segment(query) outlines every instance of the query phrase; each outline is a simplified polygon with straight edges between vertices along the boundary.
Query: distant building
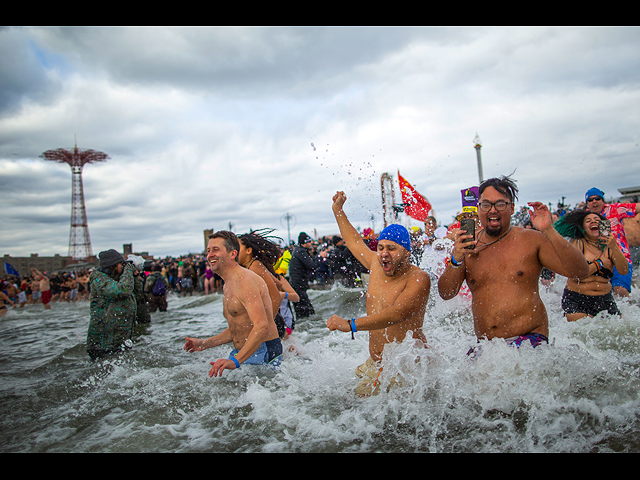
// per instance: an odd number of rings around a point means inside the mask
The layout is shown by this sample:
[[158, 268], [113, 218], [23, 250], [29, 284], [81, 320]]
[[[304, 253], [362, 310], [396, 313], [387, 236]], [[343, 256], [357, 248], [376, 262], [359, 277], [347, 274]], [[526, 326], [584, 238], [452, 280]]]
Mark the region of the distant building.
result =
[[640, 185], [635, 187], [619, 188], [618, 191], [623, 195], [617, 199], [617, 202], [622, 203], [638, 203], [640, 198]]
[[[56, 254], [52, 257], [48, 256], [40, 256], [37, 254], [32, 254], [28, 257], [14, 257], [5, 254], [3, 257], [3, 262], [10, 264], [21, 276], [26, 276], [31, 274], [31, 268], [35, 268], [42, 272], [47, 272], [49, 273], [65, 269], [68, 261], [69, 257]], [[5, 277], [4, 269], [0, 269], [0, 274]]]
[[205, 229], [204, 232], [204, 250], [206, 256], [208, 246], [209, 236], [214, 233], [214, 229]]
[[[70, 257], [56, 254], [52, 257], [40, 256], [37, 254], [32, 254], [28, 257], [14, 257], [5, 254], [2, 261], [9, 264], [22, 276], [26, 276], [31, 274], [31, 268], [35, 268], [44, 273], [53, 273], [59, 271], [68, 271], [88, 269], [99, 266], [99, 260], [97, 256], [90, 257], [89, 262], [81, 262], [75, 261]], [[124, 244], [122, 252], [125, 259], [130, 253], [139, 256], [150, 262], [155, 259], [147, 252], [133, 252], [132, 244]], [[4, 278], [8, 276], [5, 272], [3, 265], [0, 265], [0, 278]]]
[[153, 256], [149, 255], [150, 254], [146, 251], [142, 252], [134, 252], [132, 246], [132, 244], [123, 244], [123, 255], [125, 259], [127, 258], [129, 254], [132, 254], [144, 258], [145, 260], [152, 261], [154, 260]]

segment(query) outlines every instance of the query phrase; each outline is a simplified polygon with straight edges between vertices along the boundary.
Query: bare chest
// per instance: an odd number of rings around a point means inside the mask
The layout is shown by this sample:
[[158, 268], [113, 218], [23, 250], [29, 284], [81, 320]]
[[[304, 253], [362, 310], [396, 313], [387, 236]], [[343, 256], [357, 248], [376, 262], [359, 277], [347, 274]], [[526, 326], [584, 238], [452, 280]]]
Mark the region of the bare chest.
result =
[[225, 290], [223, 298], [223, 313], [226, 319], [230, 319], [242, 316], [246, 314], [246, 310], [244, 306], [236, 295], [230, 294]]
[[537, 284], [542, 267], [538, 258], [536, 249], [528, 248], [513, 241], [509, 241], [500, 245], [490, 246], [476, 254], [469, 255], [465, 261], [467, 265], [467, 283], [471, 289], [494, 285], [500, 283], [515, 285], [533, 282]]
[[406, 280], [399, 281], [396, 279], [390, 279], [383, 275], [372, 275], [369, 284], [367, 292], [366, 301], [367, 310], [368, 314], [377, 313], [394, 304], [406, 286]]

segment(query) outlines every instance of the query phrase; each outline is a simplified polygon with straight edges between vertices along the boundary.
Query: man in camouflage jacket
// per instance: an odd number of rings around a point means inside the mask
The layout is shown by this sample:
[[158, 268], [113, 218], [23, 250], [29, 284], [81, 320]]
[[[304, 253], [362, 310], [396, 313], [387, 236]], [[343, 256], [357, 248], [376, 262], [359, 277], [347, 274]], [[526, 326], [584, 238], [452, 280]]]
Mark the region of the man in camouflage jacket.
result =
[[87, 352], [92, 359], [96, 359], [114, 352], [121, 351], [132, 346], [131, 338], [136, 315], [136, 301], [134, 295], [134, 266], [129, 263], [124, 263], [124, 258], [116, 251], [112, 249], [107, 251], [99, 252], [100, 268], [93, 271], [90, 276], [90, 321], [87, 338]]

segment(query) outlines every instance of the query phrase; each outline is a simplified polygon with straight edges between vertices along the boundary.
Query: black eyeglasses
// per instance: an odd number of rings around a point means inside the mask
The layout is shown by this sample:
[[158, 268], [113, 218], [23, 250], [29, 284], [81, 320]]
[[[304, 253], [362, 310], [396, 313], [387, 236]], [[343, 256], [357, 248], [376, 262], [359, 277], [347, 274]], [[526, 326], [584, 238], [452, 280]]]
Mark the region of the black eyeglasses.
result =
[[587, 202], [591, 202], [594, 201], [599, 200], [602, 198], [598, 196], [592, 196], [594, 197], [589, 197], [587, 200]]
[[479, 207], [482, 211], [487, 212], [488, 212], [495, 206], [496, 210], [499, 211], [504, 211], [511, 202], [503, 201], [504, 200], [500, 200], [494, 203], [487, 201], [483, 201], [479, 203]]

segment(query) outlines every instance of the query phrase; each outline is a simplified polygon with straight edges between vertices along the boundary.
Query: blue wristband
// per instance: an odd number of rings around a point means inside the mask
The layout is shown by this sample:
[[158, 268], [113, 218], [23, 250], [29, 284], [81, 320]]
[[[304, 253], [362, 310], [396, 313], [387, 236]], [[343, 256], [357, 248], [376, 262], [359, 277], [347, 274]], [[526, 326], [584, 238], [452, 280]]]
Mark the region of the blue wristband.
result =
[[450, 260], [450, 262], [454, 268], [459, 268], [462, 264], [464, 261], [464, 257], [462, 261], [458, 263], [455, 259], [454, 254], [452, 254]]
[[232, 357], [231, 360], [235, 363], [236, 367], [236, 368], [240, 368], [240, 364], [236, 358], [234, 357]]
[[355, 318], [352, 318], [350, 322], [351, 329], [352, 339], [355, 339], [354, 334], [356, 331], [357, 333], [357, 328], [355, 324]]

